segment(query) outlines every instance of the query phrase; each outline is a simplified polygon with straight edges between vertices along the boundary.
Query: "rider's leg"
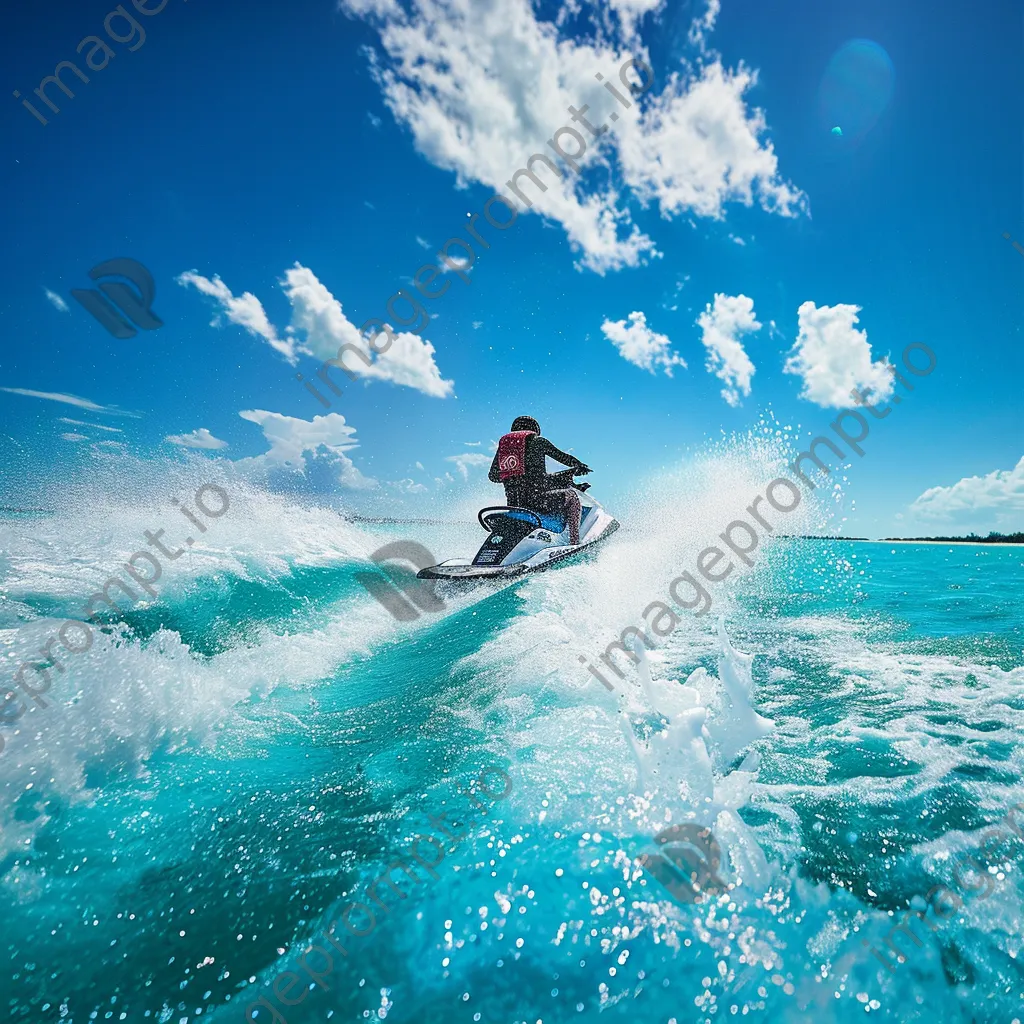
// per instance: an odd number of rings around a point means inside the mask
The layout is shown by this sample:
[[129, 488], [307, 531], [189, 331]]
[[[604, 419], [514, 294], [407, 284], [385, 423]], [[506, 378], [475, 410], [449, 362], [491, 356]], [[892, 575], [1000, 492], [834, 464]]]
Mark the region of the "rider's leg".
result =
[[542, 498], [535, 507], [538, 512], [555, 513], [564, 513], [570, 537], [570, 543], [574, 545], [579, 544], [579, 532], [582, 515], [582, 504], [577, 491], [573, 488], [546, 491]]
[[579, 534], [582, 514], [582, 506], [577, 490], [570, 488], [563, 492], [567, 522], [569, 530], [571, 545], [577, 545], [581, 542]]

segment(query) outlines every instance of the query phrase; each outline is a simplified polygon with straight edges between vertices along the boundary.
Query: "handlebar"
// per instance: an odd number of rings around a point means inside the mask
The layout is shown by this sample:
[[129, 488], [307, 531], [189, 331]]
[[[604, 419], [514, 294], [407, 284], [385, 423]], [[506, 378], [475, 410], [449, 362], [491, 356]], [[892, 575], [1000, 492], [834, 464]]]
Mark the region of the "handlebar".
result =
[[513, 511], [519, 513], [524, 513], [531, 516], [538, 528], [542, 527], [542, 522], [538, 514], [529, 509], [512, 506], [496, 506], [482, 509], [478, 514], [478, 520], [483, 528], [489, 532], [493, 531], [486, 520], [492, 515]]

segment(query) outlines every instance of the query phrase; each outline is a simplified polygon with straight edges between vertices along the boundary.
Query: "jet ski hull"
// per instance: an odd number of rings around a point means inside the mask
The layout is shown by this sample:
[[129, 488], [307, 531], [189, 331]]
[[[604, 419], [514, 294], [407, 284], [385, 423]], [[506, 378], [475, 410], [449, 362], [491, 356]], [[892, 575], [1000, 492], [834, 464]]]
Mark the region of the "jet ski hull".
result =
[[[489, 579], [508, 579], [543, 570], [572, 557], [604, 540], [618, 529], [619, 523], [591, 498], [585, 507], [581, 525], [581, 543], [573, 546], [567, 543], [567, 530], [557, 533], [544, 525], [539, 516], [527, 510], [502, 508], [481, 512], [481, 522], [486, 521], [485, 513], [492, 513], [486, 527], [492, 530], [474, 560], [454, 559], [420, 570], [418, 578], [472, 582]], [[490, 520], [497, 520], [492, 528]]]

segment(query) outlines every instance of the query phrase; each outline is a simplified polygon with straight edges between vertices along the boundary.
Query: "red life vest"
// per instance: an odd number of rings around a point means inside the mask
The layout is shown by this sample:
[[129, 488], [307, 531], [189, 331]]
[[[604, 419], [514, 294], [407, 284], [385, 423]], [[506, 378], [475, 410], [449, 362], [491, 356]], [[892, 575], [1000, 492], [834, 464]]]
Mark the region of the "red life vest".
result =
[[511, 432], [503, 435], [499, 442], [498, 449], [498, 465], [501, 481], [516, 477], [522, 477], [525, 473], [525, 459], [527, 438], [534, 435], [534, 431], [524, 431]]

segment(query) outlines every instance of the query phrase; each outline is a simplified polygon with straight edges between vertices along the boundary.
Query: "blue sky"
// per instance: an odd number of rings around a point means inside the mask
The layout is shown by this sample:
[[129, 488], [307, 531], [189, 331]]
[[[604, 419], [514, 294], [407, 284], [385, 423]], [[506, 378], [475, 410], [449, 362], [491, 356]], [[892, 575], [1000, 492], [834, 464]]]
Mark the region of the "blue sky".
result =
[[[519, 413], [536, 415], [553, 441], [585, 458], [607, 503], [718, 436], [750, 429], [769, 408], [780, 422], [823, 433], [850, 385], [879, 385], [879, 360], [921, 341], [936, 352], [938, 367], [872, 434], [848, 487], [858, 506], [846, 529], [868, 535], [1024, 528], [1024, 415], [1022, 407], [1024, 260], [1002, 233], [1024, 242], [1021, 14], [1019, 4], [939, 4], [922, 12], [890, 3], [680, 4], [641, 0], [530, 6], [522, 0], [294, 0], [286, 5], [170, 1], [150, 16], [125, 5], [147, 38], [118, 15], [103, 29], [112, 5], [82, 0], [11, 10], [1, 44], [9, 97], [4, 109], [0, 387], [1, 503], [29, 505], [40, 481], [87, 471], [93, 459], [224, 457], [279, 487], [313, 486], [355, 509], [424, 514], [441, 494], [478, 482], [490, 445]], [[579, 177], [565, 176], [503, 233], [478, 223], [487, 243], [465, 281], [452, 272], [444, 296], [423, 303], [433, 318], [419, 337], [408, 334], [325, 410], [300, 384], [369, 317], [387, 317], [385, 305], [493, 193], [586, 101], [596, 125], [614, 109], [623, 116], [586, 152]], [[119, 255], [141, 261], [154, 275], [161, 329], [115, 340], [70, 296], [96, 264]], [[626, 112], [593, 77], [612, 79], [630, 54], [654, 68], [652, 87]], [[91, 81], [63, 73], [76, 98], [48, 89], [61, 111], [53, 115], [32, 92], [59, 61], [74, 59]], [[98, 33], [115, 55], [102, 70], [88, 70], [78, 41]], [[21, 106], [13, 89], [50, 117], [45, 127]]]

